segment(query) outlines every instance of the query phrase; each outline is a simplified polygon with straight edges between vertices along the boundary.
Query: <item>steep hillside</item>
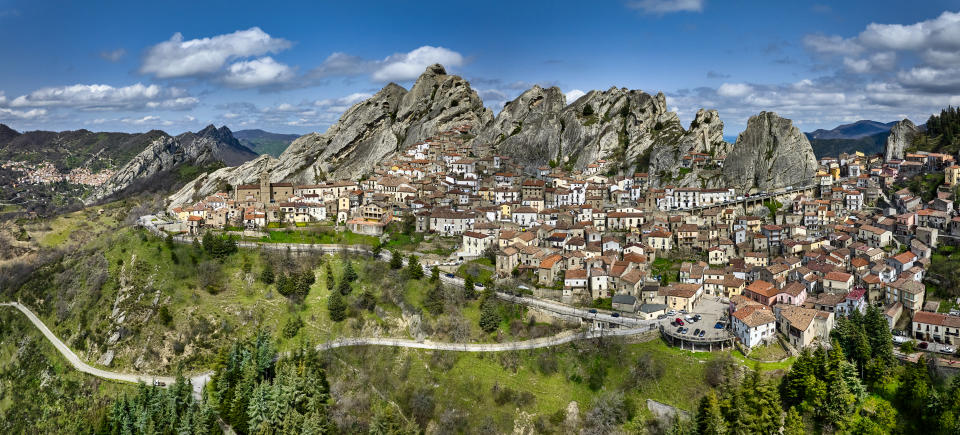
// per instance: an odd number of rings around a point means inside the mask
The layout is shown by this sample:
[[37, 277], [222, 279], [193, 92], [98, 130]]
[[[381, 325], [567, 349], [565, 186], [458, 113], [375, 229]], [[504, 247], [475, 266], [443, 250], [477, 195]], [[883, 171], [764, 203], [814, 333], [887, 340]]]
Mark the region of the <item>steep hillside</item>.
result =
[[809, 184], [816, 172], [818, 164], [809, 141], [789, 119], [783, 118], [772, 112], [762, 112], [749, 119], [746, 129], [740, 134], [730, 153], [727, 157], [722, 171], [727, 185], [742, 191], [748, 191], [752, 188], [766, 190], [790, 185], [797, 186]]
[[[163, 135], [154, 140], [148, 147], [138, 154], [91, 194], [84, 202], [90, 204], [102, 199], [124, 193], [131, 193], [142, 190], [161, 191], [171, 188], [196, 176], [194, 168], [212, 169], [216, 167], [239, 165], [257, 157], [256, 153], [240, 144], [227, 127], [216, 128], [211, 125], [196, 133], [188, 132], [174, 137]], [[183, 179], [186, 174], [191, 175], [187, 180]]]
[[167, 134], [158, 130], [140, 133], [94, 132], [86, 130], [56, 132], [48, 131], [35, 131], [20, 133], [0, 123], [0, 160], [14, 160], [35, 163], [46, 161], [53, 164], [63, 171], [85, 166], [95, 172], [105, 168], [118, 168], [123, 166], [155, 140]]
[[260, 129], [247, 129], [233, 132], [234, 137], [243, 145], [260, 154], [268, 154], [274, 157], [278, 157], [283, 153], [293, 140], [297, 139], [301, 135], [291, 134], [284, 134], [268, 132]]

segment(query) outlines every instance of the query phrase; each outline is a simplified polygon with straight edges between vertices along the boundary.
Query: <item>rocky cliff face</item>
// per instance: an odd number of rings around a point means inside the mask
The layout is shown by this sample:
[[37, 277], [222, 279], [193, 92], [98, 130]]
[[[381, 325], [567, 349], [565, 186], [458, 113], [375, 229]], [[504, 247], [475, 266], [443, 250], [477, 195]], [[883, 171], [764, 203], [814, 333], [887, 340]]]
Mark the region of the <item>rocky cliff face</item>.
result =
[[683, 157], [691, 153], [703, 153], [716, 158], [725, 157], [731, 145], [723, 140], [723, 124], [717, 111], [700, 109], [691, 123], [690, 128], [676, 141], [663, 141], [655, 143], [651, 149], [649, 163], [649, 174], [651, 182], [656, 186], [699, 187], [709, 188], [718, 187], [722, 184], [723, 178], [718, 168], [714, 164], [701, 169], [692, 168], [684, 169]]
[[328, 178], [358, 178], [369, 173], [379, 163], [399, 150], [444, 131], [464, 125], [480, 128], [493, 120], [492, 112], [483, 106], [482, 101], [466, 80], [458, 76], [447, 74], [442, 65], [431, 65], [418, 79], [409, 91], [398, 85], [391, 83], [370, 98], [351, 107], [324, 133], [311, 133], [294, 140], [278, 159], [265, 159], [235, 168], [225, 168], [186, 186], [169, 198], [175, 203], [213, 193], [218, 182], [224, 180], [255, 181], [264, 168], [271, 170], [271, 180], [298, 183], [317, 183]]
[[809, 141], [789, 119], [783, 118], [772, 112], [762, 112], [749, 119], [746, 129], [741, 133], [726, 159], [722, 172], [727, 185], [743, 192], [755, 187], [761, 191], [790, 185], [797, 186], [809, 184], [816, 173], [818, 165]]
[[204, 166], [220, 162], [226, 165], [238, 165], [259, 156], [240, 144], [232, 135], [229, 129], [225, 126], [218, 129], [211, 125], [196, 133], [189, 132], [174, 137], [164, 134], [156, 139], [119, 170], [102, 185], [97, 188], [91, 196], [84, 200], [89, 204], [122, 191], [135, 183], [163, 173], [169, 172], [185, 164]]
[[885, 160], [900, 159], [904, 159], [904, 151], [912, 142], [920, 130], [910, 119], [905, 119], [896, 123], [891, 129], [884, 148], [884, 154]]
[[507, 104], [491, 125], [477, 137], [477, 143], [490, 143], [500, 153], [511, 157], [521, 165], [531, 169], [551, 162], [572, 169], [580, 169], [599, 159], [611, 159], [630, 171], [640, 157], [657, 141], [675, 141], [683, 131], [676, 114], [667, 110], [664, 94], [652, 96], [642, 91], [622, 88], [611, 88], [606, 91], [592, 91], [567, 106], [559, 88], [544, 89], [535, 86]]

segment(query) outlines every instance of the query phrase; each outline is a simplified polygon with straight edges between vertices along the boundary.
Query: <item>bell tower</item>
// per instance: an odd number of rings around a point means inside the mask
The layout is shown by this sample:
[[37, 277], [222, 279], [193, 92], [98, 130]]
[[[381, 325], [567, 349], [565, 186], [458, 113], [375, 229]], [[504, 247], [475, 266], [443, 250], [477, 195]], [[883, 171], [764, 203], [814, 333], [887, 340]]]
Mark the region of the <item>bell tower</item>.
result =
[[269, 171], [266, 170], [261, 173], [260, 178], [260, 201], [265, 205], [271, 203], [271, 194], [270, 175]]

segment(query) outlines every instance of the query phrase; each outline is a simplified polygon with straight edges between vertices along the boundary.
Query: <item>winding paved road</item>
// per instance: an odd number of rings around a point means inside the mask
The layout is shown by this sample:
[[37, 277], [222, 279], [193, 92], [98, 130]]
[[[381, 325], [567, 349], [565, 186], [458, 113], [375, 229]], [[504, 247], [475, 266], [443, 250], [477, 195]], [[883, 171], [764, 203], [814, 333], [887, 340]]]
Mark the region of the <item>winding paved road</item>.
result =
[[[615, 336], [625, 336], [651, 331], [648, 326], [637, 328], [627, 328], [608, 330], [604, 329], [579, 332], [565, 332], [554, 336], [508, 343], [453, 343], [422, 341], [394, 338], [343, 338], [320, 344], [315, 348], [319, 351], [352, 346], [387, 346], [433, 350], [473, 352], [497, 352], [541, 348], [565, 344], [573, 341]], [[32, 310], [17, 302], [7, 302], [0, 305], [14, 307], [21, 311], [43, 334], [76, 370], [101, 378], [118, 381], [136, 383], [142, 382], [151, 384], [157, 381], [162, 382], [167, 386], [172, 385], [175, 381], [174, 377], [108, 371], [91, 366], [83, 361], [52, 332]], [[205, 372], [200, 374], [190, 377], [195, 397], [199, 399], [204, 385], [210, 381], [212, 372]]]

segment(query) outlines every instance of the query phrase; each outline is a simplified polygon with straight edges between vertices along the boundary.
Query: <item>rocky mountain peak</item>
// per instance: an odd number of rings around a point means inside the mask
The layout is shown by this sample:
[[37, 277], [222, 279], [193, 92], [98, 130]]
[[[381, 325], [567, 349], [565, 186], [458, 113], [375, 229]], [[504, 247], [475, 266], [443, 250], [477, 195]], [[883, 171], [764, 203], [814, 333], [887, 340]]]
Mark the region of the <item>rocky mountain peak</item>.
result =
[[884, 149], [884, 154], [885, 160], [900, 159], [904, 159], [904, 151], [912, 142], [920, 130], [913, 122], [908, 119], [904, 119], [891, 126], [889, 137], [888, 135]]
[[797, 186], [809, 184], [816, 173], [818, 166], [811, 144], [803, 133], [788, 119], [781, 117], [774, 112], [765, 111], [749, 118], [746, 128], [738, 137], [736, 142], [724, 163], [723, 173], [728, 185], [742, 191], [748, 191], [752, 188], [767, 190], [790, 185]]

